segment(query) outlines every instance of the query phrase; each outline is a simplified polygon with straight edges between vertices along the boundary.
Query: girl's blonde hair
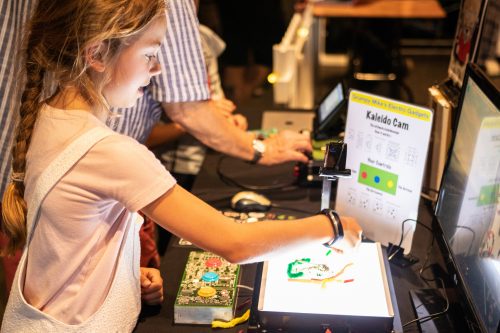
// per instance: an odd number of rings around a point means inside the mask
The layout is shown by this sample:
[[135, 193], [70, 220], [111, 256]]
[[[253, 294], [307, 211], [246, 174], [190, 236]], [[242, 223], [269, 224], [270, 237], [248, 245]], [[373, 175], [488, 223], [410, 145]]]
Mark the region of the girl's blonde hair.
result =
[[165, 14], [166, 7], [165, 0], [39, 0], [29, 24], [23, 51], [26, 80], [19, 110], [20, 117], [12, 149], [12, 179], [3, 196], [2, 209], [3, 222], [2, 231], [9, 239], [7, 247], [1, 250], [1, 255], [7, 255], [22, 247], [26, 240], [26, 220], [27, 206], [24, 200], [24, 175], [26, 167], [26, 156], [35, 122], [42, 104], [42, 95], [44, 88], [44, 79], [49, 73], [61, 87], [70, 86], [77, 88], [82, 97], [94, 108], [107, 110], [108, 106], [102, 94], [102, 89], [109, 79], [109, 72], [101, 75], [89, 69], [88, 56], [89, 49], [93, 52], [91, 56], [109, 65], [114, 63], [121, 47], [140, 35], [141, 31], [155, 18]]

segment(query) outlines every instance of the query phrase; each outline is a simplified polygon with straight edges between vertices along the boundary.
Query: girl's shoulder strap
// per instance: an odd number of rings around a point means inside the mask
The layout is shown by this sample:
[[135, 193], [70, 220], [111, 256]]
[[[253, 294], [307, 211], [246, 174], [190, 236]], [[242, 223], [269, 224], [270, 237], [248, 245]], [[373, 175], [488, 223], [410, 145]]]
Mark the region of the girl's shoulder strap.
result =
[[40, 206], [46, 196], [59, 180], [97, 143], [106, 137], [118, 134], [106, 127], [96, 127], [83, 134], [65, 148], [50, 164], [42, 173], [35, 184], [32, 199], [28, 204], [27, 224], [28, 238], [27, 245], [31, 238], [32, 231], [34, 228], [34, 223], [37, 219]]

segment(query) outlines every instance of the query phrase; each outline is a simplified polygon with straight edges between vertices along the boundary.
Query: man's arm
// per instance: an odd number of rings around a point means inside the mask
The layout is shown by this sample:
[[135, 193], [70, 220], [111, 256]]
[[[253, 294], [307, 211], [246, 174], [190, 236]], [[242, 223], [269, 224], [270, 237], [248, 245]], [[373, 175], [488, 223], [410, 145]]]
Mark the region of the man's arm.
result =
[[[210, 148], [229, 155], [249, 161], [253, 160], [254, 154], [253, 143], [254, 135], [246, 132], [230, 124], [220, 112], [215, 112], [213, 101], [208, 101], [173, 103], [162, 103], [165, 112], [173, 121], [181, 125], [188, 132]], [[289, 131], [283, 131], [274, 137], [264, 140], [266, 148], [264, 153], [258, 164], [269, 165], [290, 161], [299, 161], [306, 162], [307, 158], [303, 153], [312, 149], [309, 136]]]
[[[254, 158], [253, 136], [231, 124], [218, 112], [214, 112], [213, 105], [208, 100], [210, 96], [207, 83], [206, 68], [201, 47], [197, 17], [193, 1], [171, 0], [168, 13], [166, 41], [163, 45], [159, 57], [164, 73], [152, 80], [151, 90], [155, 101], [161, 101], [165, 111], [172, 121], [180, 125], [196, 138], [209, 147], [226, 154], [250, 161]], [[265, 141], [266, 150], [258, 163], [269, 165], [294, 160], [307, 162], [307, 157], [300, 152], [312, 150], [309, 138], [291, 132], [281, 134]]]
[[150, 134], [146, 140], [145, 145], [149, 148], [154, 148], [161, 145], [172, 142], [180, 137], [185, 134], [185, 130], [182, 127], [175, 123], [166, 123], [158, 122], [152, 129]]

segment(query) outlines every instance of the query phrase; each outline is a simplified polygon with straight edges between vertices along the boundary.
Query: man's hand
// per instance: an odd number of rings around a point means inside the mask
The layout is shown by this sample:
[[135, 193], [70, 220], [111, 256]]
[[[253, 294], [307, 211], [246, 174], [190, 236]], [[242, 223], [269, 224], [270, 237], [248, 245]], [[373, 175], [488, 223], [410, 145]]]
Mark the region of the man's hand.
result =
[[[252, 141], [255, 136], [229, 123], [222, 113], [217, 111], [213, 99], [208, 101], [169, 103], [162, 103], [162, 106], [170, 119], [183, 127], [188, 132], [204, 144], [213, 149], [222, 153], [248, 161], [253, 160], [254, 152]], [[258, 163], [265, 165], [271, 165], [291, 161], [298, 161], [307, 162], [307, 157], [302, 152], [310, 152], [312, 149], [309, 135], [299, 133], [290, 131], [284, 131], [274, 137], [270, 138], [265, 141], [266, 147], [266, 151]]]
[[236, 106], [232, 101], [225, 98], [221, 99], [212, 99], [212, 101], [214, 105], [216, 110], [220, 112], [225, 116], [228, 117], [236, 110]]
[[245, 131], [247, 130], [248, 125], [246, 117], [240, 114], [233, 114], [236, 109], [236, 105], [232, 101], [225, 98], [221, 99], [212, 99], [213, 104], [216, 110], [222, 114], [230, 123], [236, 126], [236, 127]]
[[264, 140], [266, 147], [265, 153], [259, 162], [259, 164], [266, 165], [272, 165], [290, 161], [308, 162], [308, 159], [304, 152], [311, 152], [312, 150], [311, 142], [309, 134], [303, 133], [303, 134], [287, 130], [285, 130], [280, 132], [276, 135]]
[[229, 121], [238, 128], [244, 131], [246, 131], [248, 127], [248, 123], [246, 117], [240, 114], [234, 114], [229, 117], [228, 118]]
[[153, 268], [141, 267], [140, 269], [141, 277], [140, 275], [141, 291], [141, 298], [146, 304], [151, 305], [155, 305], [163, 303], [163, 281], [160, 274], [160, 270]]

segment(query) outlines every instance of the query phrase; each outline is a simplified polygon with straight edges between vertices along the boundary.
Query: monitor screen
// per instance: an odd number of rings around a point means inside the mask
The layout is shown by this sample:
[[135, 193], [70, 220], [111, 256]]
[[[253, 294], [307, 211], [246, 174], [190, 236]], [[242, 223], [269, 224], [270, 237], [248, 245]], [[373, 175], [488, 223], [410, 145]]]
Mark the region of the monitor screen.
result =
[[439, 200], [436, 209], [436, 217], [442, 230], [457, 276], [459, 284], [465, 294], [481, 332], [497, 332], [500, 319], [500, 214], [499, 208], [500, 180], [500, 93], [476, 65], [468, 65], [458, 110], [459, 116], [453, 145], [441, 186]]
[[338, 108], [342, 103], [345, 99], [345, 95], [342, 83], [338, 83], [329, 93], [322, 101], [318, 108], [318, 119], [320, 124], [324, 123], [334, 111], [338, 109]]

